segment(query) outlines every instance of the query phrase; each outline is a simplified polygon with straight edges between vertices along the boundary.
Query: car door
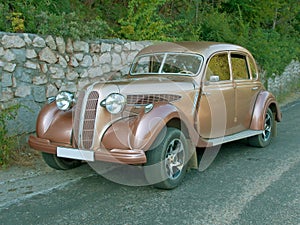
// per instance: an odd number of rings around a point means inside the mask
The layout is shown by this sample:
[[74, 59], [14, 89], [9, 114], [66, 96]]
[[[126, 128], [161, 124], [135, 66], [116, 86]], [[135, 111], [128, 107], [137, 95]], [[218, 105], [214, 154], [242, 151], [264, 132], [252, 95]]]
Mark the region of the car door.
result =
[[237, 132], [249, 129], [251, 121], [254, 104], [256, 100], [258, 94], [261, 89], [261, 83], [257, 79], [257, 73], [256, 69], [255, 64], [252, 58], [244, 53], [232, 52], [230, 55], [230, 60], [231, 64], [232, 74], [234, 84], [235, 108], [234, 117], [234, 121], [236, 125], [234, 130]]
[[232, 133], [231, 129], [234, 127], [235, 100], [234, 95], [234, 88], [231, 76], [229, 64], [229, 57], [228, 52], [222, 52], [212, 56], [209, 60], [206, 67], [204, 80], [201, 92], [200, 102], [197, 115], [197, 119], [196, 126], [200, 134], [204, 138], [215, 138], [224, 136]]

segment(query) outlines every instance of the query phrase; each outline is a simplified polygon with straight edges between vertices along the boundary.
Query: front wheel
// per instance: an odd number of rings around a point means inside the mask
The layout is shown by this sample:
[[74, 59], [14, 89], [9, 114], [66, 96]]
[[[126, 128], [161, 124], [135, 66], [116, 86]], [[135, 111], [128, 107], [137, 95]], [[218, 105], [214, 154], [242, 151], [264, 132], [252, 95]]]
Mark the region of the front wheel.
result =
[[42, 152], [42, 156], [47, 165], [54, 169], [61, 170], [66, 170], [75, 168], [81, 165], [81, 161], [77, 160], [64, 158], [58, 157], [54, 154], [50, 154], [48, 153]]
[[268, 109], [265, 116], [265, 121], [263, 133], [255, 136], [253, 137], [248, 138], [248, 141], [249, 145], [256, 147], [265, 147], [270, 144], [272, 137], [273, 126], [274, 121], [273, 114], [270, 108], [268, 108]]
[[147, 158], [147, 162], [145, 166], [145, 176], [149, 183], [154, 185], [155, 187], [165, 189], [172, 189], [176, 187], [180, 184], [184, 177], [186, 173], [188, 157], [188, 143], [185, 136], [179, 129], [173, 128], [167, 128], [164, 138], [160, 136], [165, 132], [162, 132], [157, 139], [161, 141], [154, 149], [151, 149], [146, 152]]

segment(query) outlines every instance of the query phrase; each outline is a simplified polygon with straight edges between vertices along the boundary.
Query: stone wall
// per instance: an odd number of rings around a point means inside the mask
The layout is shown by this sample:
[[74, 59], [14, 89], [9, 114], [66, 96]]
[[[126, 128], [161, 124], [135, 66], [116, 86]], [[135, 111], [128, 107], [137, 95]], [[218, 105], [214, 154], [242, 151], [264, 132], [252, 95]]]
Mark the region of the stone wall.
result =
[[47, 97], [56, 95], [58, 91], [67, 90], [77, 93], [82, 87], [91, 82], [97, 80], [107, 80], [113, 77], [120, 77], [128, 72], [130, 64], [138, 51], [146, 46], [152, 44], [149, 42], [133, 42], [117, 40], [79, 41], [66, 40], [60, 37], [55, 37], [51, 36], [43, 37], [32, 34], [13, 34], [0, 32], [0, 109], [11, 104], [22, 103], [16, 119], [11, 125], [11, 130], [19, 134], [24, 133], [35, 132], [35, 121], [38, 113], [46, 101]]
[[272, 92], [275, 96], [279, 97], [283, 97], [288, 94], [295, 91], [300, 91], [300, 63], [299, 61], [295, 61], [293, 60], [285, 69], [283, 73], [279, 76], [274, 74], [272, 77], [267, 80], [267, 85], [268, 90]]

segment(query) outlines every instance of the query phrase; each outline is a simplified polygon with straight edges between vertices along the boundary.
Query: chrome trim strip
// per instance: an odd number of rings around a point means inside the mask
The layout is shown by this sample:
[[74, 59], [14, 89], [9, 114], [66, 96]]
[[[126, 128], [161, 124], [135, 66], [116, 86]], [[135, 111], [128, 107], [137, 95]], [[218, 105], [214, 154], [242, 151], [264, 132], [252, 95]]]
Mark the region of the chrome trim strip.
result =
[[215, 146], [223, 144], [229, 142], [239, 140], [245, 138], [251, 137], [253, 136], [262, 134], [264, 132], [261, 130], [247, 130], [234, 134], [222, 137], [210, 139], [204, 139], [208, 142], [212, 143], [212, 146]]

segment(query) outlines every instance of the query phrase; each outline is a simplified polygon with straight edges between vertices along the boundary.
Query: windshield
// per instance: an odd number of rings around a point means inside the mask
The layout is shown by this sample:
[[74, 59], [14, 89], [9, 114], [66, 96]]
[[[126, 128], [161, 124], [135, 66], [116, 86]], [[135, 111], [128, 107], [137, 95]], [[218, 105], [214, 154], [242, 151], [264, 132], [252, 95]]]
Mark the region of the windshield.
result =
[[130, 73], [132, 75], [151, 74], [164, 75], [168, 74], [177, 75], [188, 75], [192, 76], [196, 75], [199, 71], [202, 61], [202, 57], [196, 54], [176, 53], [156, 53], [152, 54], [142, 55], [136, 58], [131, 68]]

